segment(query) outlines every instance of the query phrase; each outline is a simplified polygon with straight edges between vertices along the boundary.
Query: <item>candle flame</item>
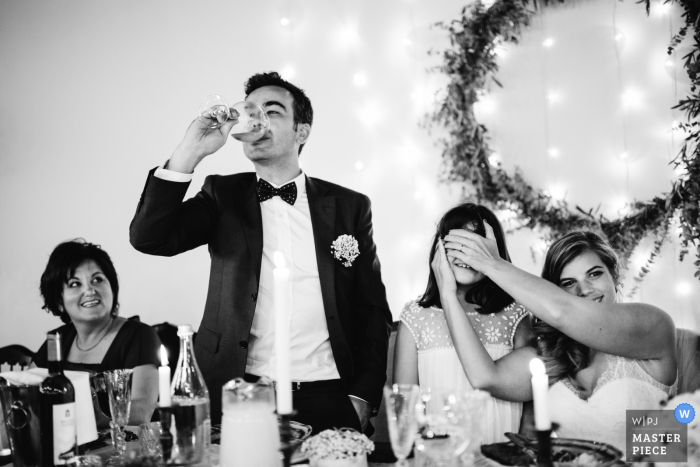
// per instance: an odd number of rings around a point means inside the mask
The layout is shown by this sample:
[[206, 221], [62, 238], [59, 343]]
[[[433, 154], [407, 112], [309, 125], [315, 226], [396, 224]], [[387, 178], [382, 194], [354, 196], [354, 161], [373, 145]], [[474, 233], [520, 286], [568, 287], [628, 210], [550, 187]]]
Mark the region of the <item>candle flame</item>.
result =
[[275, 251], [273, 256], [273, 260], [276, 268], [285, 268], [286, 264], [284, 256], [280, 251]]
[[168, 366], [168, 358], [166, 348], [163, 346], [165, 345], [161, 345], [160, 351], [161, 363], [162, 366]]
[[531, 372], [533, 376], [542, 375], [546, 374], [546, 369], [544, 363], [538, 358], [533, 358], [530, 362], [529, 366]]

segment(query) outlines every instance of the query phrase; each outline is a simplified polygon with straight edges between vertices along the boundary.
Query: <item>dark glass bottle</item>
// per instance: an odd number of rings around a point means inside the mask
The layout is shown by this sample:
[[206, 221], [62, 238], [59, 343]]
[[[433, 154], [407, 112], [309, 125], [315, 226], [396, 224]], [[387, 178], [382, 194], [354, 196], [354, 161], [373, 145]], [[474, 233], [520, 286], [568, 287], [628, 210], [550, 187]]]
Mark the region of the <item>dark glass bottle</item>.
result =
[[42, 465], [46, 467], [66, 464], [68, 460], [76, 455], [77, 441], [75, 391], [72, 382], [64, 375], [61, 348], [61, 336], [57, 333], [49, 333], [47, 337], [48, 357], [48, 377], [40, 384], [41, 420]]

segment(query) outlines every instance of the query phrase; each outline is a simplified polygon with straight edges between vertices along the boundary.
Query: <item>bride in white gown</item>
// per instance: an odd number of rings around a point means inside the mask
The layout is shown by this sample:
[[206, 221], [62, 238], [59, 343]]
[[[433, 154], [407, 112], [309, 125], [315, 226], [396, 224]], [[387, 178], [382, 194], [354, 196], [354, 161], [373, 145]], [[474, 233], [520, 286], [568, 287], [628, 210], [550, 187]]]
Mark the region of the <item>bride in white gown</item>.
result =
[[[675, 394], [677, 383], [677, 368], [675, 350], [675, 326], [668, 314], [654, 306], [641, 303], [618, 303], [619, 262], [612, 248], [599, 234], [589, 231], [573, 231], [556, 241], [548, 250], [541, 278], [521, 270], [499, 257], [492, 229], [486, 225], [487, 239], [466, 230], [453, 230], [439, 246], [439, 265], [436, 274], [443, 290], [455, 282], [449, 263], [458, 260], [483, 273], [526, 307], [537, 318], [533, 329], [537, 337], [537, 350], [526, 347], [513, 352], [495, 362], [483, 354], [478, 336], [458, 320], [448, 321], [453, 340], [475, 357], [463, 362], [473, 385], [509, 397], [522, 397], [531, 390], [528, 362], [538, 354], [545, 362], [550, 379], [549, 403], [552, 419], [560, 424], [559, 436], [586, 439], [610, 443], [625, 452], [625, 410], [657, 409], [659, 402]], [[457, 308], [458, 302], [442, 300], [446, 312]]]
[[[448, 326], [449, 316], [441, 308], [442, 290], [438, 289], [435, 273], [431, 270], [426, 291], [421, 297], [406, 304], [400, 318], [402, 324], [399, 328], [395, 350], [394, 382], [419, 384], [421, 389], [467, 391], [472, 390], [472, 385], [463, 368], [462, 360], [471, 358], [468, 354], [459, 354], [459, 344], [453, 343]], [[529, 313], [511, 297], [482, 274], [478, 273], [456, 259], [450, 265], [455, 283], [449, 296], [459, 304], [458, 313], [465, 317], [464, 325], [476, 332], [483, 351], [492, 359], [497, 360], [517, 348], [527, 345], [531, 334], [525, 318]], [[470, 203], [464, 203], [448, 211], [439, 222], [434, 240], [429, 262], [434, 266], [437, 241], [454, 228], [466, 228], [484, 235], [483, 220], [491, 222], [496, 228], [499, 255], [509, 262], [504, 234], [494, 214], [488, 208]], [[482, 443], [505, 441], [504, 432], [518, 432], [520, 423], [523, 399], [506, 397], [500, 399], [493, 397], [487, 399], [481, 428]]]

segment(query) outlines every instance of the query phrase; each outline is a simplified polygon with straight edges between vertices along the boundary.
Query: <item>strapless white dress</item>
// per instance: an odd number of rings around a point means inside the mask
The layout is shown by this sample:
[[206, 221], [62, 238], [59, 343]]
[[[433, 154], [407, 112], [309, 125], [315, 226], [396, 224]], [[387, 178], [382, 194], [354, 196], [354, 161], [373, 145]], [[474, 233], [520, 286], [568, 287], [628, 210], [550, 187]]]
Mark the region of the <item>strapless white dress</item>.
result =
[[607, 354], [608, 367], [600, 377], [589, 399], [583, 399], [581, 394], [568, 379], [559, 381], [551, 386], [549, 393], [550, 412], [552, 420], [560, 425], [557, 433], [558, 437], [592, 440], [611, 444], [625, 453], [626, 441], [626, 410], [652, 410], [659, 409], [660, 403], [675, 395], [677, 388], [677, 381], [671, 386], [667, 386], [653, 379], [642, 367], [638, 361]]

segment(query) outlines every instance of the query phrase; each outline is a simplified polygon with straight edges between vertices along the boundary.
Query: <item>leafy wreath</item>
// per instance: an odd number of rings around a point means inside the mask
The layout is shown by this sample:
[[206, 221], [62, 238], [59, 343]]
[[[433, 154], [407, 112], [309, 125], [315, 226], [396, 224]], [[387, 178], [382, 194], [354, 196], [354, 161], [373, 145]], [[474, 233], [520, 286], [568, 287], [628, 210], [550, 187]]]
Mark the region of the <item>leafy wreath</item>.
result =
[[[511, 176], [498, 165], [494, 167], [488, 161], [493, 151], [488, 146], [487, 128], [476, 120], [473, 108], [489, 79], [501, 86], [494, 76], [498, 68], [495, 48], [504, 43], [517, 43], [522, 28], [528, 25], [534, 11], [529, 8], [530, 0], [496, 0], [489, 8], [479, 0], [463, 9], [460, 18], [448, 23], [441, 22], [436, 25], [449, 32], [451, 46], [442, 53], [442, 64], [433, 69], [449, 76], [446, 95], [440, 98], [435, 112], [428, 116], [428, 125], [439, 125], [447, 128], [448, 136], [437, 141], [443, 149], [443, 182], [462, 182], [464, 198], [491, 205], [495, 209], [513, 211], [522, 228], [547, 227], [546, 241], [558, 237], [575, 227], [598, 229], [605, 234], [626, 265], [637, 244], [649, 234], [654, 238], [654, 245], [651, 253], [634, 278], [637, 284], [644, 278], [668, 237], [672, 220], [677, 216], [680, 223], [681, 261], [691, 248], [696, 248], [695, 277], [700, 278], [700, 125], [697, 119], [700, 109], [700, 3], [695, 0], [665, 0], [665, 3], [678, 2], [683, 8], [684, 24], [672, 39], [668, 49], [669, 56], [690, 30], [693, 35], [692, 49], [684, 58], [684, 68], [691, 80], [690, 92], [673, 107], [685, 113], [686, 121], [678, 125], [687, 135], [678, 154], [671, 164], [683, 168], [683, 175], [673, 183], [671, 191], [648, 201], [633, 201], [629, 214], [613, 221], [590, 210], [586, 211], [578, 206], [572, 211], [564, 201], [558, 201], [528, 183], [518, 169]], [[650, 0], [638, 0], [644, 4], [649, 15]]]

